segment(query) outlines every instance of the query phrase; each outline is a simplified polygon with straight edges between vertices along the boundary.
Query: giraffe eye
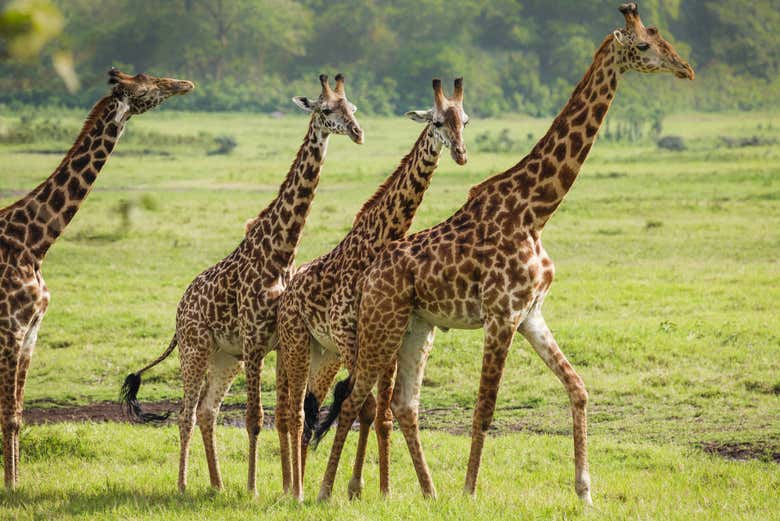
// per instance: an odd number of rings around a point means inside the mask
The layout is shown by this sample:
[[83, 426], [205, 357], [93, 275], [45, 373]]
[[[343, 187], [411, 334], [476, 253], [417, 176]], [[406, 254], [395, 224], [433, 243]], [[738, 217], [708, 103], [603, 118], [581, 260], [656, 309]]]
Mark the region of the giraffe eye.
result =
[[332, 110], [328, 108], [324, 108], [323, 110], [322, 108], [322, 113], [327, 116], [328, 114], [329, 116], [332, 112]]
[[648, 50], [650, 46], [648, 43], [643, 42], [638, 44], [637, 43], [636, 47], [638, 50], [643, 51], [643, 52]]
[[443, 124], [444, 123], [440, 121], [436, 121], [433, 123], [435, 127], [440, 128], [441, 128]]

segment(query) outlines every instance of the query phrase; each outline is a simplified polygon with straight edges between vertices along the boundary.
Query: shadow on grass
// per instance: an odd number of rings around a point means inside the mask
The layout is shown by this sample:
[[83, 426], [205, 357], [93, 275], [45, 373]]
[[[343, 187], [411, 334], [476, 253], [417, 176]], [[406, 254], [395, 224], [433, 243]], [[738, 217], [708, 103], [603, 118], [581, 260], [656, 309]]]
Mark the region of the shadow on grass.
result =
[[192, 519], [212, 515], [221, 510], [252, 512], [256, 515], [300, 504], [290, 497], [283, 495], [281, 491], [260, 491], [259, 497], [252, 497], [244, 490], [230, 489], [219, 492], [209, 489], [204, 490], [197, 486], [193, 491], [182, 494], [174, 490], [167, 492], [150, 492], [131, 489], [123, 485], [110, 484], [102, 489], [87, 492], [72, 490], [64, 490], [37, 492], [28, 492], [24, 487], [12, 493], [0, 492], [0, 508], [30, 512], [32, 504], [46, 512], [48, 518], [57, 518], [64, 516], [87, 516], [109, 512], [130, 511], [134, 514], [146, 515], [164, 512], [168, 515], [173, 514], [191, 514]]

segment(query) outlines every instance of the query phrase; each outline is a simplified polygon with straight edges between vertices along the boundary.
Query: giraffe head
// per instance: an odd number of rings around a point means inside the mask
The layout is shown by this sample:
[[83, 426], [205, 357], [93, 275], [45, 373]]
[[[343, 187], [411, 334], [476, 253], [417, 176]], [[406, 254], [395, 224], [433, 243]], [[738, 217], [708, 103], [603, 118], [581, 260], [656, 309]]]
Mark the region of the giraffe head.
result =
[[305, 111], [313, 114], [312, 123], [321, 130], [327, 133], [346, 135], [354, 142], [358, 144], [363, 144], [363, 132], [354, 115], [358, 108], [346, 98], [344, 86], [344, 75], [338, 74], [335, 79], [335, 90], [330, 87], [327, 75], [321, 74], [319, 78], [322, 88], [320, 96], [313, 100], [307, 97], [297, 96], [293, 98], [293, 102], [300, 108]]
[[410, 111], [404, 115], [415, 121], [429, 124], [436, 139], [444, 146], [450, 149], [453, 160], [460, 165], [464, 165], [467, 161], [467, 154], [463, 136], [463, 131], [470, 118], [463, 109], [463, 78], [457, 78], [454, 83], [453, 95], [449, 97], [445, 96], [440, 79], [436, 78], [432, 81], [434, 93], [434, 107], [426, 111]]
[[693, 80], [695, 75], [693, 69], [660, 34], [656, 27], [645, 27], [640, 18], [636, 3], [622, 4], [619, 8], [620, 12], [624, 15], [626, 22], [625, 28], [614, 30], [613, 35], [617, 46], [622, 50], [621, 55], [625, 66], [630, 70], [635, 70], [641, 72], [670, 72], [683, 79], [687, 78]]
[[127, 115], [134, 115], [143, 113], [158, 106], [171, 96], [188, 93], [194, 88], [194, 84], [190, 81], [167, 78], [159, 78], [142, 73], [132, 76], [124, 73], [113, 67], [109, 72], [109, 84], [113, 85], [111, 94], [122, 101], [127, 107]]

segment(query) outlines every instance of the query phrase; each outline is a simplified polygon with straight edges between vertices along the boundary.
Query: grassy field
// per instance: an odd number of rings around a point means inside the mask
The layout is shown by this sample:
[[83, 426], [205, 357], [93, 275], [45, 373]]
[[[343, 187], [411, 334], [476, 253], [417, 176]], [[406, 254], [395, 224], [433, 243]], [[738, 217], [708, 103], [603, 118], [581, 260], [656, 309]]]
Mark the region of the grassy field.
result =
[[[591, 461], [596, 518], [767, 518], [778, 510], [780, 426], [780, 146], [726, 147], [720, 137], [780, 139], [780, 114], [685, 114], [666, 119], [663, 133], [684, 136], [686, 152], [661, 151], [649, 140], [636, 144], [597, 143], [574, 188], [545, 231], [545, 245], [556, 264], [556, 279], [544, 313], [562, 348], [583, 377], [590, 393]], [[182, 519], [266, 514], [272, 518], [496, 518], [569, 518], [581, 515], [573, 490], [568, 400], [560, 384], [522, 340], [516, 340], [503, 381], [495, 423], [497, 436], [487, 445], [476, 503], [461, 497], [470, 421], [481, 362], [481, 331], [438, 333], [422, 393], [426, 447], [441, 500], [422, 502], [401, 438], [394, 449], [396, 491], [391, 501], [376, 501], [375, 466], [368, 465], [366, 501], [349, 505], [344, 498], [348, 464], [344, 464], [333, 505], [296, 507], [280, 496], [275, 434], [265, 433], [260, 467], [266, 486], [256, 502], [243, 497], [245, 431], [229, 427], [220, 430], [228, 491], [217, 499], [207, 493], [200, 447], [194, 446], [193, 490], [185, 499], [175, 495], [177, 430], [108, 425], [62, 425], [24, 429], [22, 490], [14, 497], [3, 496], [0, 517], [35, 517], [49, 511], [64, 517]], [[43, 271], [53, 296], [26, 386], [27, 407], [51, 407], [114, 400], [124, 375], [159, 354], [172, 335], [177, 301], [192, 277], [227, 254], [240, 241], [244, 223], [272, 198], [304, 134], [305, 120], [242, 114], [191, 114], [158, 111], [134, 119], [87, 203], [47, 258]], [[367, 143], [360, 147], [334, 136], [298, 259], [303, 262], [329, 250], [348, 230], [355, 212], [413, 143], [421, 128], [408, 120], [362, 118]], [[460, 167], [444, 157], [412, 230], [438, 223], [463, 203], [469, 186], [517, 162], [550, 121], [520, 118], [474, 121], [466, 130], [469, 144], [483, 131], [496, 135], [505, 128], [521, 142], [514, 153], [493, 153], [471, 146], [468, 166]], [[52, 171], [78, 129], [83, 113], [29, 113], [44, 136], [31, 142], [1, 144], [0, 206], [15, 200]], [[179, 398], [178, 361], [173, 357], [150, 373], [140, 394], [143, 401]], [[206, 155], [217, 135], [231, 135], [239, 145], [230, 155]], [[326, 455], [317, 453], [307, 480], [307, 495], [313, 498]], [[264, 370], [264, 404], [274, 405], [273, 354]], [[21, 114], [0, 110], [0, 136], [18, 127]], [[243, 401], [243, 379], [239, 377], [227, 401]], [[747, 463], [710, 455], [706, 452], [750, 458]]]

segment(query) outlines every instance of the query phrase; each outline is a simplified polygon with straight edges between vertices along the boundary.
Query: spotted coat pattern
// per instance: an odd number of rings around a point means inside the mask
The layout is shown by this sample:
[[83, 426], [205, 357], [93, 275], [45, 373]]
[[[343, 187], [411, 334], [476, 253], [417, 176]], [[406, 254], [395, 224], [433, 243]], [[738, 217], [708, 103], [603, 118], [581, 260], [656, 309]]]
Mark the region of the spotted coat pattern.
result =
[[[424, 496], [436, 494], [423, 454], [418, 433], [418, 404], [422, 377], [434, 327], [484, 330], [482, 372], [472, 426], [472, 441], [464, 491], [474, 495], [485, 436], [492, 419], [505, 360], [516, 330], [522, 334], [563, 384], [569, 396], [574, 425], [575, 489], [584, 503], [591, 504], [586, 442], [586, 406], [588, 397], [584, 384], [560, 350], [540, 311], [554, 277], [554, 266], [541, 241], [541, 231], [574, 182], [610, 106], [622, 71], [666, 71], [693, 79], [693, 70], [664, 42], [662, 46], [656, 30], [652, 35], [641, 25], [634, 3], [621, 6], [627, 26], [619, 32], [632, 38], [608, 36], [595, 54], [593, 63], [546, 135], [519, 164], [473, 188], [465, 205], [450, 218], [432, 228], [391, 243], [372, 264], [365, 275], [359, 311], [357, 364], [351, 376], [352, 389], [342, 408], [328, 466], [320, 491], [320, 499], [329, 498], [347, 431], [375, 383], [397, 362], [397, 373], [391, 408], [404, 433]], [[660, 57], [647, 64], [641, 58], [645, 42]]]
[[276, 346], [276, 317], [278, 301], [289, 281], [302, 230], [318, 185], [330, 134], [345, 134], [357, 143], [362, 143], [363, 133], [354, 116], [355, 107], [345, 98], [343, 76], [337, 75], [335, 91], [331, 89], [325, 75], [320, 75], [322, 93], [318, 99], [294, 98], [297, 104], [312, 114], [304, 140], [276, 198], [255, 218], [247, 223], [245, 237], [234, 251], [222, 260], [197, 276], [186, 290], [178, 305], [175, 334], [168, 351], [135, 374], [139, 374], [161, 362], [178, 343], [183, 387], [183, 395], [179, 417], [180, 451], [178, 486], [182, 492], [186, 489], [190, 441], [196, 420], [204, 442], [211, 484], [216, 490], [223, 487], [218, 461], [215, 435], [216, 423], [221, 403], [233, 380], [243, 365], [246, 374], [247, 390], [246, 426], [249, 438], [248, 473], [247, 487], [250, 492], [256, 493], [256, 464], [257, 440], [263, 421], [260, 388], [264, 357]]
[[[334, 249], [300, 268], [282, 297], [278, 317], [279, 351], [284, 373], [277, 383], [277, 410], [276, 423], [282, 445], [282, 459], [288, 458], [286, 440], [291, 440], [293, 495], [302, 500], [302, 482], [306, 444], [301, 444], [304, 396], [307, 388], [321, 404], [342, 362], [350, 369], [355, 356], [356, 342], [358, 292], [365, 270], [385, 245], [404, 236], [410, 226], [437, 167], [442, 146], [450, 148], [454, 159], [460, 164], [466, 163], [466, 151], [463, 139], [463, 129], [469, 118], [462, 109], [463, 79], [457, 79], [452, 98], [444, 98], [440, 80], [434, 80], [435, 107], [427, 116], [430, 120], [409, 153], [358, 213], [350, 232]], [[393, 418], [381, 418], [377, 426], [380, 449], [380, 484], [384, 493], [388, 491], [389, 436]], [[360, 450], [364, 452], [367, 433], [375, 412], [372, 401], [361, 415], [361, 431]], [[363, 483], [361, 466], [355, 468], [351, 488], [353, 495], [358, 495]]]
[[75, 216], [113, 150], [129, 117], [155, 107], [172, 95], [188, 92], [194, 86], [191, 82], [142, 75], [130, 76], [113, 69], [108, 73], [113, 87], [111, 94], [99, 100], [91, 110], [77, 139], [53, 174], [23, 198], [0, 211], [0, 408], [2, 424], [5, 487], [14, 488], [18, 480], [19, 454], [19, 434], [22, 418], [24, 385], [39, 329], [51, 297], [41, 272], [42, 262], [47, 252]]

